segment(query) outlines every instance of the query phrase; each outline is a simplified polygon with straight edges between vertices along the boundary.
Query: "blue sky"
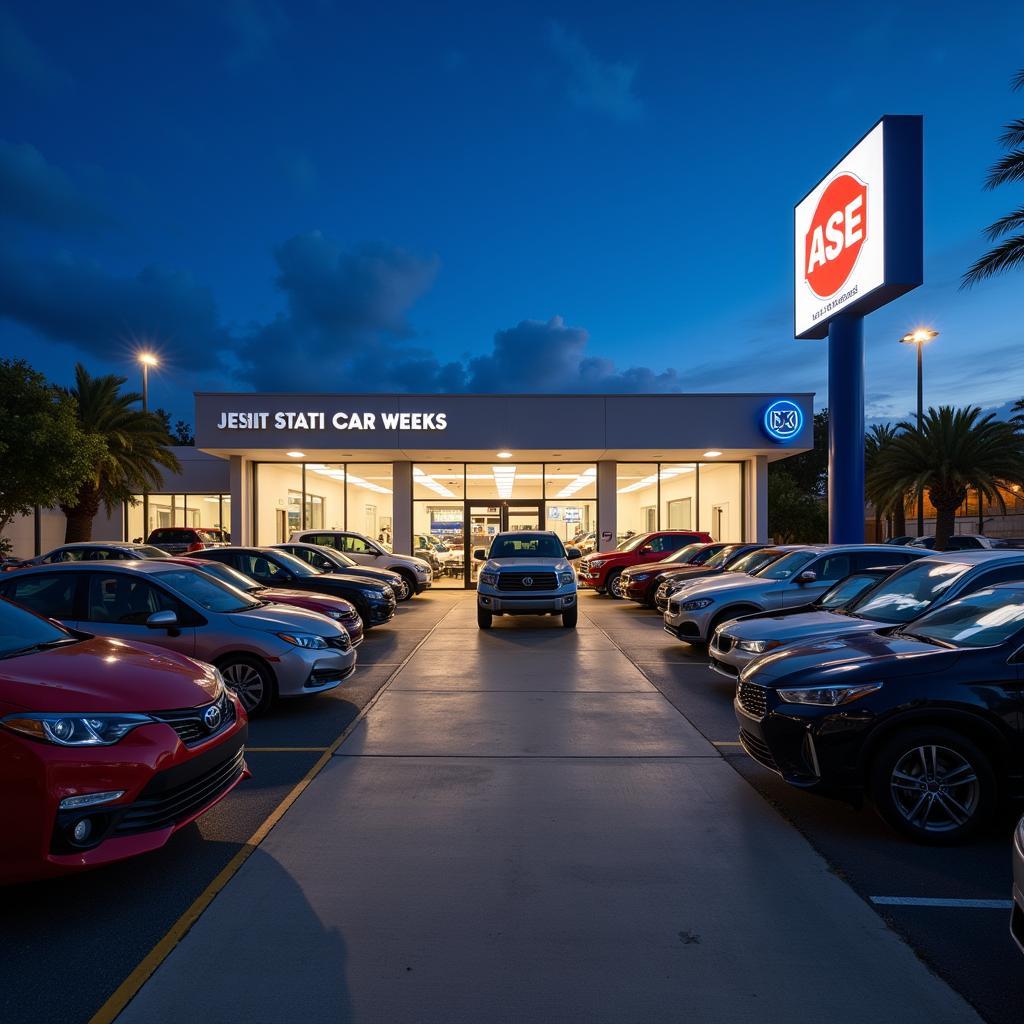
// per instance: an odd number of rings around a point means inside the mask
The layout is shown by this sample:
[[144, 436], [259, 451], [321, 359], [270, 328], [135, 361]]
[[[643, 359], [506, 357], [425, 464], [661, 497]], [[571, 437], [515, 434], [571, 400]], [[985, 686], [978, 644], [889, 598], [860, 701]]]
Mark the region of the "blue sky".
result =
[[23, 356], [61, 383], [79, 358], [95, 371], [133, 373], [135, 339], [150, 339], [165, 363], [151, 378], [152, 400], [189, 419], [195, 389], [595, 391], [814, 390], [825, 405], [825, 344], [791, 339], [791, 221], [793, 204], [882, 113], [924, 113], [926, 148], [926, 284], [867, 320], [869, 418], [902, 418], [914, 402], [913, 353], [894, 339], [922, 322], [942, 331], [926, 354], [926, 400], [1001, 406], [1024, 395], [1019, 273], [961, 292], [958, 277], [983, 250], [982, 227], [1022, 204], [1024, 186], [981, 191], [1002, 124], [1024, 113], [1024, 93], [1009, 91], [1010, 76], [1024, 64], [1024, 7], [1002, 3], [731, 4], [355, 4], [255, 0], [157, 5], [0, 3], [0, 352]]

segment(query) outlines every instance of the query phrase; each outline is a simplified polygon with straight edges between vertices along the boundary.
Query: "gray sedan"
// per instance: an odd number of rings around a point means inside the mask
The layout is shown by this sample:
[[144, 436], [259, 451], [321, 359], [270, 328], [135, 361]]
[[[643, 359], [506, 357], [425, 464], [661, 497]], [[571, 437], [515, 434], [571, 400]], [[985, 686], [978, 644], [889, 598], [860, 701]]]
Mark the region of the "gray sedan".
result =
[[276, 697], [287, 698], [319, 693], [335, 688], [355, 670], [356, 656], [346, 631], [330, 618], [315, 612], [262, 602], [200, 571], [174, 563], [157, 560], [100, 564], [80, 562], [26, 569], [0, 578], [0, 595], [80, 631], [168, 648], [216, 665], [251, 716], [265, 711]]

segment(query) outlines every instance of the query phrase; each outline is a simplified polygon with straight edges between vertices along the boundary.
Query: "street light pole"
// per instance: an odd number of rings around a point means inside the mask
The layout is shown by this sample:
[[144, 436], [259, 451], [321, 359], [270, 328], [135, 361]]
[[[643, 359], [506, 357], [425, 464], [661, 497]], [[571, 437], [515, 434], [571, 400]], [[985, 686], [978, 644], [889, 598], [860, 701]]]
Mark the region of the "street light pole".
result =
[[[144, 413], [148, 411], [148, 376], [149, 366], [158, 366], [158, 358], [150, 352], [140, 352], [137, 358], [142, 367], [142, 378], [143, 382], [142, 393], [142, 408]], [[143, 487], [143, 531], [142, 542], [146, 541], [149, 534], [149, 502], [148, 487]]]
[[[901, 343], [916, 345], [917, 353], [917, 404], [916, 423], [918, 431], [922, 431], [923, 421], [923, 345], [938, 336], [939, 332], [928, 328], [921, 328], [905, 335], [899, 339]], [[924, 494], [923, 489], [918, 493], [917, 508], [917, 536], [923, 536], [924, 530]]]

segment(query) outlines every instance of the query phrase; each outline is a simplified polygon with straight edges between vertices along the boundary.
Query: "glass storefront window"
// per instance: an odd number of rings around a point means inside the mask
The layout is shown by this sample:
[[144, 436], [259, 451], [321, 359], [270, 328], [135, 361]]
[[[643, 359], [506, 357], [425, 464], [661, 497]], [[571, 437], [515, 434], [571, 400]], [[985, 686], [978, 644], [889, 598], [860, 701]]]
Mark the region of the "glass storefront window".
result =
[[744, 520], [742, 501], [742, 465], [737, 463], [702, 463], [699, 468], [699, 487], [700, 501], [699, 516], [700, 528], [709, 532], [716, 541], [735, 542], [743, 540]]
[[697, 529], [697, 474], [695, 464], [671, 463], [662, 463], [659, 468], [660, 490], [660, 512], [659, 529], [678, 530], [690, 530]]
[[307, 520], [304, 529], [345, 529], [345, 466], [338, 464], [308, 463], [306, 467], [305, 482]]
[[154, 529], [165, 527], [220, 527], [230, 531], [230, 495], [217, 493], [211, 494], [151, 494], [148, 499], [149, 507], [149, 526], [143, 522], [143, 494], [134, 495], [135, 504], [126, 507], [126, 538], [131, 541], [144, 541]]
[[658, 465], [654, 463], [620, 463], [617, 467], [617, 531], [616, 544], [636, 535], [658, 530]]
[[436, 463], [415, 464], [412, 470], [413, 500], [424, 499], [434, 500], [455, 499], [461, 502], [465, 493], [465, 465], [461, 463], [446, 464]]
[[544, 490], [543, 466], [539, 464], [499, 463], [489, 464], [466, 464], [466, 498], [471, 499], [510, 500], [515, 499], [542, 499]]
[[393, 472], [391, 463], [371, 464], [348, 463], [346, 467], [347, 529], [367, 536], [390, 548], [393, 544]]
[[268, 545], [288, 541], [291, 531], [301, 529], [303, 481], [303, 468], [301, 464], [261, 463], [256, 468], [256, 486], [255, 537], [256, 543]]

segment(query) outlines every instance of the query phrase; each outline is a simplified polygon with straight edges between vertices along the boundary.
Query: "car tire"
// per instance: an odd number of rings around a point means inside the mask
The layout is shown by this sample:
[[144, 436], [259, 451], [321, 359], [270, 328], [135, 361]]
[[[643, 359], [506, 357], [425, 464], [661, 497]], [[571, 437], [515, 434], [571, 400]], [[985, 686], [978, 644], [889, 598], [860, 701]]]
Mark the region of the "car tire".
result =
[[578, 605], [573, 605], [572, 607], [563, 611], [561, 615], [561, 624], [563, 628], [572, 629], [576, 628], [578, 620]]
[[232, 655], [221, 660], [218, 665], [226, 684], [239, 698], [249, 717], [256, 717], [263, 714], [270, 708], [275, 696], [275, 680], [272, 670], [263, 662], [257, 658], [244, 655]]
[[607, 578], [606, 587], [607, 592], [613, 599], [622, 599], [622, 595], [620, 589], [622, 570], [618, 569], [612, 571]]
[[973, 741], [951, 729], [937, 725], [917, 727], [900, 732], [884, 742], [872, 757], [868, 774], [869, 791], [877, 811], [891, 827], [916, 841], [933, 845], [952, 845], [967, 839], [991, 819], [999, 799], [992, 762]]
[[411, 599], [416, 593], [416, 581], [414, 575], [407, 570], [395, 570], [401, 575], [406, 585], [407, 591], [406, 596], [401, 599], [403, 602]]
[[478, 606], [477, 609], [477, 617], [478, 627], [481, 629], [490, 629], [492, 625], [493, 617], [492, 613]]

